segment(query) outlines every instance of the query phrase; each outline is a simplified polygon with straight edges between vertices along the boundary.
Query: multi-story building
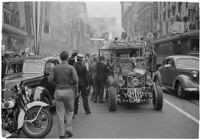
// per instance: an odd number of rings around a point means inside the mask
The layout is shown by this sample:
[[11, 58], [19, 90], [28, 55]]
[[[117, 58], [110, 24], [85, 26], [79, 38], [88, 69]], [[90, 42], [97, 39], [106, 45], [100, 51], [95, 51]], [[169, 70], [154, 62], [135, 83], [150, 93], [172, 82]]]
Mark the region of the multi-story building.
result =
[[151, 34], [153, 38], [153, 39], [157, 39], [171, 35], [175, 33], [182, 33], [189, 30], [199, 30], [199, 3], [179, 2], [122, 2], [121, 4], [122, 18], [122, 26], [128, 35], [129, 37], [138, 38], [145, 38], [143, 39], [149, 38], [149, 34]]
[[156, 14], [158, 12], [157, 7], [157, 3], [155, 2], [121, 2], [122, 18], [122, 26], [126, 32], [128, 36], [134, 39], [144, 38], [145, 39], [149, 33], [153, 34], [155, 30], [155, 22], [158, 20]]
[[32, 20], [32, 3], [30, 2], [4, 2], [3, 5], [3, 14], [2, 19], [3, 17], [2, 28], [2, 47], [3, 45], [5, 50], [13, 51], [16, 53], [20, 53], [23, 51], [25, 51], [33, 47], [33, 23], [31, 22]]
[[158, 5], [158, 15], [159, 21], [158, 25], [157, 25], [159, 29], [160, 37], [164, 37], [175, 33], [182, 33], [189, 30], [199, 30], [199, 3], [180, 2], [159, 2]]
[[5, 50], [14, 51], [15, 53], [28, 52], [26, 53], [32, 52], [36, 54], [39, 54], [41, 40], [41, 36], [43, 31], [43, 27], [45, 19], [45, 14], [44, 16], [45, 10], [45, 6], [46, 6], [44, 2], [4, 2], [3, 5], [3, 16], [2, 37], [2, 46], [4, 46]]
[[60, 53], [60, 51], [65, 50], [71, 51], [76, 49], [77, 50], [82, 53], [83, 53], [84, 50], [86, 46], [87, 32], [87, 12], [86, 3], [84, 2], [45, 2], [48, 7], [47, 13], [46, 14], [48, 15], [46, 20], [47, 26], [46, 24], [47, 31], [42, 35], [41, 46], [41, 53], [45, 54], [56, 55]]

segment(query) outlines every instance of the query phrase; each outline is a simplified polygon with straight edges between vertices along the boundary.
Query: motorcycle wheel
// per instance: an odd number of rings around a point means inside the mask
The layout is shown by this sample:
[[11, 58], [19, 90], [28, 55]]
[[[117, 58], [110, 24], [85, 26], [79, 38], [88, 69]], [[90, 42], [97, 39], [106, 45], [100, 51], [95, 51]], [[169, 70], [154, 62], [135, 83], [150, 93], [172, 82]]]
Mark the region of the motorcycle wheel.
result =
[[[42, 108], [37, 118], [34, 122], [30, 123], [31, 122], [24, 122], [24, 126], [23, 126], [22, 130], [25, 135], [26, 136], [32, 138], [44, 138], [50, 131], [52, 127], [53, 121], [52, 116], [49, 111], [48, 109], [44, 108]], [[27, 115], [25, 115], [25, 119], [23, 120], [30, 120], [34, 118], [37, 114], [40, 108], [41, 107], [34, 107], [29, 110], [29, 116]], [[45, 125], [42, 125], [43, 124]]]

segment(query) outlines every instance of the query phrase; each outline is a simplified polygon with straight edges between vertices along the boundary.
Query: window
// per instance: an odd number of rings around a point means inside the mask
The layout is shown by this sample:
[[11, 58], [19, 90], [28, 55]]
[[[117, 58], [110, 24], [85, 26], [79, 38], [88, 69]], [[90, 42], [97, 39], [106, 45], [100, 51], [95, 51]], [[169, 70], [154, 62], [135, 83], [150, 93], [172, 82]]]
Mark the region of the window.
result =
[[163, 15], [163, 21], [167, 20], [166, 19], [166, 12], [164, 12]]
[[170, 8], [168, 11], [168, 18], [170, 18]]
[[178, 5], [178, 12], [182, 12], [181, 11], [182, 2], [179, 2]]
[[177, 6], [173, 5], [172, 9], [173, 17], [175, 15], [176, 7]]
[[186, 8], [188, 8], [188, 2], [186, 2]]
[[164, 2], [164, 8], [166, 6], [166, 2]]
[[6, 72], [6, 74], [12, 74], [22, 72], [23, 64], [24, 63], [16, 63], [8, 65]]
[[195, 52], [199, 51], [199, 39], [197, 38], [193, 39], [191, 39], [191, 51]]

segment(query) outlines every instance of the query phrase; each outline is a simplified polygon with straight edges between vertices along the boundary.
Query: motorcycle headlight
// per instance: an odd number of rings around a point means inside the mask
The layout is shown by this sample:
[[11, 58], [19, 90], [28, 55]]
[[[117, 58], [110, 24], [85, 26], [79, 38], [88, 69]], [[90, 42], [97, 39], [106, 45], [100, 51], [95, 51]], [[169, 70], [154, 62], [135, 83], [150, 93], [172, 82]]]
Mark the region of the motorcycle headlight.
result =
[[30, 97], [32, 93], [32, 89], [26, 86], [25, 89], [25, 95], [28, 97]]

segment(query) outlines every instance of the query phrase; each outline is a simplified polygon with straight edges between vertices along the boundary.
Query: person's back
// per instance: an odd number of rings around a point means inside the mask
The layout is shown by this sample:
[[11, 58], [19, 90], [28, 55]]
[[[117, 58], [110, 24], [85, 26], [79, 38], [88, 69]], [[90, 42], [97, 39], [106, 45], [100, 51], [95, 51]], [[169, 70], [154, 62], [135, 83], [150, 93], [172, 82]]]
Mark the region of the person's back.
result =
[[95, 62], [94, 61], [91, 65], [90, 69], [91, 73], [92, 79], [96, 76], [97, 69], [96, 68], [97, 63]]
[[[78, 83], [78, 77], [76, 71], [74, 67], [68, 64], [68, 55], [69, 55], [67, 51], [63, 51], [60, 55], [60, 59], [62, 60], [62, 63], [58, 65], [54, 66], [48, 78], [49, 83], [53, 83], [57, 86], [56, 87], [54, 94], [55, 99], [57, 116], [58, 122], [58, 130], [60, 138], [70, 137], [73, 136], [72, 131], [72, 120], [74, 109], [74, 99], [75, 93], [73, 90], [72, 84], [74, 84]], [[67, 122], [64, 122], [64, 118], [65, 120]]]
[[79, 79], [79, 84], [78, 82], [79, 86], [88, 86], [87, 71], [86, 67], [82, 64], [82, 63], [78, 62], [77, 63], [76, 62], [74, 66], [77, 72]]
[[105, 81], [108, 73], [107, 72], [106, 64], [105, 66], [102, 62], [98, 62], [96, 66], [97, 71], [96, 74], [96, 79], [99, 81]]
[[73, 84], [75, 84], [77, 81], [76, 77], [71, 73], [75, 70], [73, 66], [72, 66], [67, 63], [60, 63], [62, 64], [55, 65], [53, 69], [54, 71], [55, 76], [54, 79], [56, 83], [56, 88], [69, 88], [69, 87], [71, 88]]

